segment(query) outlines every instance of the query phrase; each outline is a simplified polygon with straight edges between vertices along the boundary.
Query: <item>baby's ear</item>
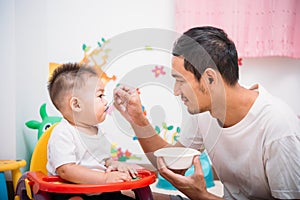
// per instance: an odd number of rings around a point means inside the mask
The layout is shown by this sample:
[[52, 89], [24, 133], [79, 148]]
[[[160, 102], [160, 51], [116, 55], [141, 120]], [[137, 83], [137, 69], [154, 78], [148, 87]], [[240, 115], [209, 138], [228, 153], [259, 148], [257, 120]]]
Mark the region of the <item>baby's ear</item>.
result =
[[80, 112], [81, 111], [80, 100], [76, 97], [72, 97], [70, 100], [70, 106], [72, 109], [72, 110], [76, 112]]

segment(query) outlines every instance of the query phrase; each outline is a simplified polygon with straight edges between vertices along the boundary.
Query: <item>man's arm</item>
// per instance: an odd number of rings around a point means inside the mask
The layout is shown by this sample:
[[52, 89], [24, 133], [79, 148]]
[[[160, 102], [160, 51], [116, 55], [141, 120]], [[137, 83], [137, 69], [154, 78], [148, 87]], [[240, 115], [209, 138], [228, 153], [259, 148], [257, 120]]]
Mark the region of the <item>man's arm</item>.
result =
[[[145, 116], [142, 109], [142, 105], [138, 93], [135, 89], [122, 85], [114, 89], [114, 105], [119, 112], [123, 115], [125, 119], [129, 122], [133, 129], [144, 152], [152, 164], [156, 167], [156, 159], [154, 155], [153, 156], [154, 151], [167, 146], [172, 146], [161, 138], [156, 132]], [[174, 146], [182, 146], [180, 143]]]
[[153, 166], [157, 168], [156, 156], [155, 158], [154, 153], [158, 149], [170, 146], [175, 146], [180, 147], [184, 146], [182, 144], [178, 142], [174, 145], [168, 143], [159, 136], [154, 129], [148, 122], [147, 125], [143, 126], [138, 126], [135, 124], [131, 124], [137, 137], [140, 144], [148, 159], [149, 159]]
[[[131, 125], [138, 139], [138, 140], [151, 163], [157, 168], [162, 176], [171, 183], [178, 189], [191, 199], [223, 199], [210, 193], [206, 189], [206, 185], [204, 176], [198, 156], [194, 158], [195, 173], [192, 175], [187, 177], [180, 174], [175, 173], [167, 168], [162, 158], [158, 158], [158, 161], [152, 153], [156, 150], [167, 146], [171, 146], [158, 135], [150, 124], [146, 117], [144, 116], [139, 96], [135, 89], [124, 86], [118, 86], [114, 91], [114, 105], [125, 118]], [[181, 143], [177, 142], [174, 146], [183, 146]]]

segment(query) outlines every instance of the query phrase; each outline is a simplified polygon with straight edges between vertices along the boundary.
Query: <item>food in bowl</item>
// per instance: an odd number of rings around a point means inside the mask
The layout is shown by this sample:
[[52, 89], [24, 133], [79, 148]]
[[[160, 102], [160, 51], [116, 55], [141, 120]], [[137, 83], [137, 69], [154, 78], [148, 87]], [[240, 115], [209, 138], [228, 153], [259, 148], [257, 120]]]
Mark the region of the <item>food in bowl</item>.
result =
[[176, 170], [183, 169], [187, 169], [192, 166], [192, 162], [195, 155], [196, 156], [202, 154], [198, 151], [194, 149], [183, 147], [168, 147], [166, 148], [162, 148], [154, 152], [154, 155], [157, 157], [163, 157], [164, 160], [168, 168]]

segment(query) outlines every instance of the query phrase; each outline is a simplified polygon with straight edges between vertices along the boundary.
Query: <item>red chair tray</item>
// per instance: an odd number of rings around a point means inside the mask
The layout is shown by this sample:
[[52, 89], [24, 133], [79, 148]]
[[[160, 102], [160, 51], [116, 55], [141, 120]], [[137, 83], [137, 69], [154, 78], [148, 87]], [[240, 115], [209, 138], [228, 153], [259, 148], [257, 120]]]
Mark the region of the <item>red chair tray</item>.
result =
[[58, 176], [48, 176], [41, 172], [27, 172], [27, 177], [30, 181], [30, 183], [33, 187], [33, 192], [36, 193], [40, 190], [45, 192], [62, 193], [68, 193], [79, 194], [81, 193], [88, 194], [106, 192], [110, 192], [124, 190], [129, 190], [148, 186], [156, 181], [156, 176], [154, 172], [147, 170], [143, 169], [138, 171], [138, 179], [130, 181], [118, 183], [98, 184], [76, 184], [68, 182], [62, 179]]

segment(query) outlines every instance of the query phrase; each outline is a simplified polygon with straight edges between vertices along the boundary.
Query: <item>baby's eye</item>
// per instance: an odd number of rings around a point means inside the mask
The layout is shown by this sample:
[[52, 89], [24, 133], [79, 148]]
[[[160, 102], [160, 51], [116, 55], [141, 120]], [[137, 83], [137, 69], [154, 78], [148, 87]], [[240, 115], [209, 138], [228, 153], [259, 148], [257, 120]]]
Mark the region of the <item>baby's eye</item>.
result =
[[102, 94], [101, 94], [97, 97], [102, 98], [106, 95]]

